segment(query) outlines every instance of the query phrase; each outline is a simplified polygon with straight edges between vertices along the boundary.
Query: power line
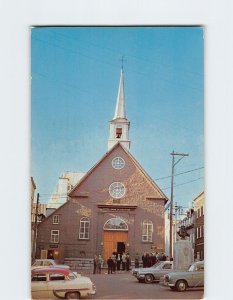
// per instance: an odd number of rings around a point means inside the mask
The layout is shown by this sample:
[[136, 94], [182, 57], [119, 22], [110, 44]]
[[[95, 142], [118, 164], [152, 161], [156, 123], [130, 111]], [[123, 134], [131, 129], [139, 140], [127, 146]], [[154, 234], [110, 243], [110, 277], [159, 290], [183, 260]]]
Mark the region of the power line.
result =
[[[187, 182], [175, 185], [173, 186], [175, 187], [180, 186], [193, 182], [197, 181], [205, 177], [199, 177], [199, 178], [189, 181], [187, 181]], [[172, 187], [167, 187], [162, 189], [161, 190], [171, 189], [170, 188]]]
[[[184, 174], [198, 170], [202, 169], [205, 167], [201, 167], [199, 168], [198, 168], [190, 170], [180, 173], [174, 174], [174, 176], [178, 176]], [[154, 180], [160, 180], [164, 179], [171, 178], [171, 175], [169, 176], [157, 178]]]

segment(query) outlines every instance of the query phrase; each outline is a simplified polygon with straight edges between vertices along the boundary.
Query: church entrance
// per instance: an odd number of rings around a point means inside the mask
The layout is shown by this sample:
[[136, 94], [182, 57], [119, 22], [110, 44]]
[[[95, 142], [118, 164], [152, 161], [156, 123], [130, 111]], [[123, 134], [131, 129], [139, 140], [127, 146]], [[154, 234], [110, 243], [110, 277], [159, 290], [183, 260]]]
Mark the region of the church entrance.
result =
[[126, 231], [104, 231], [103, 234], [103, 257], [105, 261], [111, 256], [114, 251], [116, 251], [122, 253], [125, 251], [125, 247], [127, 242], [128, 242], [128, 232]]

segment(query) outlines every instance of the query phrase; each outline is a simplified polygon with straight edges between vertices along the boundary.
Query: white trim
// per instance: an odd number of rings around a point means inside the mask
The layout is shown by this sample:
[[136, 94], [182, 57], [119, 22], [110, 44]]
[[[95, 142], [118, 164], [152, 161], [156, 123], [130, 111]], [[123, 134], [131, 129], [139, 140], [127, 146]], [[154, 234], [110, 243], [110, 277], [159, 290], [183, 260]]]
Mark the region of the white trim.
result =
[[59, 221], [59, 215], [53, 215], [53, 224], [59, 224], [60, 219]]
[[[153, 232], [153, 222], [150, 220], [144, 220], [142, 226], [142, 242], [152, 242]], [[145, 234], [144, 232], [145, 230]]]
[[[106, 221], [103, 227], [103, 230], [110, 231], [128, 231], [128, 225], [123, 219], [119, 217], [114, 217], [116, 218], [111, 218]], [[123, 229], [119, 228], [105, 228], [106, 224], [110, 221], [113, 220], [117, 220], [117, 219], [122, 221], [122, 224], [123, 222], [126, 226], [126, 229], [122, 228]], [[117, 224], [116, 225], [117, 227]]]
[[85, 240], [89, 239], [90, 233], [90, 219], [87, 217], [83, 217], [80, 219], [79, 232], [79, 239]]
[[[60, 234], [59, 230], [51, 230], [50, 242], [53, 243], [59, 243]], [[55, 233], [56, 232], [58, 233]]]
[[119, 182], [113, 182], [109, 187], [109, 193], [112, 198], [116, 199], [120, 199], [120, 198], [124, 197], [126, 190], [126, 189], [123, 183]]
[[112, 167], [117, 170], [123, 169], [125, 165], [125, 162], [123, 158], [119, 157], [116, 157], [112, 159]]

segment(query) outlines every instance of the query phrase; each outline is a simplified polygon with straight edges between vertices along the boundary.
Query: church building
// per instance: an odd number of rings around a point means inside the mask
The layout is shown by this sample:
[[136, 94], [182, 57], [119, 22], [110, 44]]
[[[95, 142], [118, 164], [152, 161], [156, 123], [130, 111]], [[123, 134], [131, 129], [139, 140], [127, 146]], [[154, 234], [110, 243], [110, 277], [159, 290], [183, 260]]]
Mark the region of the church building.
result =
[[133, 260], [136, 255], [141, 255], [146, 252], [164, 251], [165, 244], [164, 223], [164, 209], [167, 199], [165, 195], [137, 161], [130, 153], [130, 144], [129, 135], [130, 123], [126, 117], [124, 91], [124, 72], [121, 68], [119, 88], [114, 116], [109, 125], [108, 151], [77, 183], [68, 193], [68, 200], [54, 211], [38, 225], [37, 258], [51, 253], [55, 259], [61, 262], [68, 258], [93, 258], [95, 254], [101, 254], [105, 261], [114, 251], [119, 253], [128, 252]]

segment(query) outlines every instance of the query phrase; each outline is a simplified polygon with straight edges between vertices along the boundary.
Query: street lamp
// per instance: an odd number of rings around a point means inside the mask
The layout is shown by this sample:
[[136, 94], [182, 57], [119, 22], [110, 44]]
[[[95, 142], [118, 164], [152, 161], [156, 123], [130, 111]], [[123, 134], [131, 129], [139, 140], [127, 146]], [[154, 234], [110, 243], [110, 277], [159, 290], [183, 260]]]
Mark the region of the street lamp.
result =
[[[171, 184], [171, 193], [170, 210], [170, 258], [173, 257], [173, 194], [174, 176], [174, 169], [175, 165], [179, 163], [184, 157], [189, 155], [190, 154], [176, 153], [175, 154], [174, 149], [172, 153], [171, 152], [172, 158], [172, 167]], [[175, 156], [181, 156], [176, 162], [175, 161]]]

